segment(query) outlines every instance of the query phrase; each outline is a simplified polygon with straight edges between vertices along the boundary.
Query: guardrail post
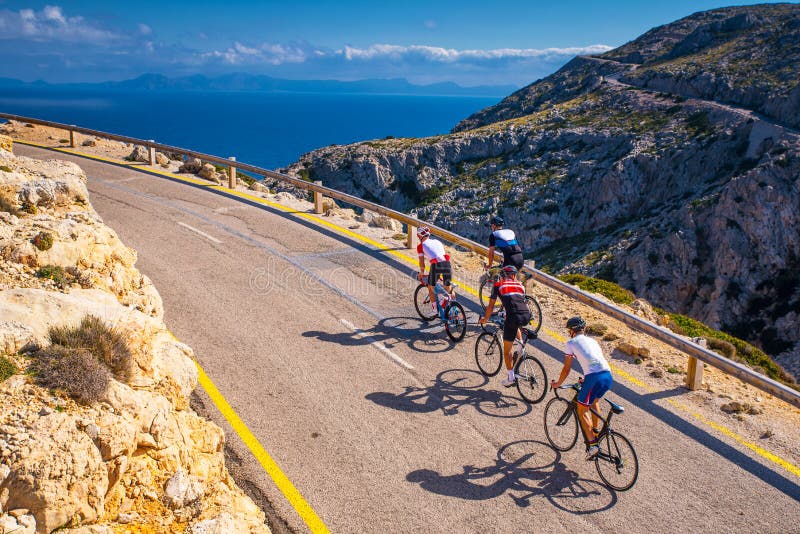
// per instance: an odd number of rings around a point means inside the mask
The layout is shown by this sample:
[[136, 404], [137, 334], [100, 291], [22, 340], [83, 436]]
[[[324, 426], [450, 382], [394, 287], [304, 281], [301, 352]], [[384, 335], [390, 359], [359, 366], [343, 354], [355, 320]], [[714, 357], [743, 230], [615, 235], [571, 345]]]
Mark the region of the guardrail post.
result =
[[[70, 127], [69, 134], [69, 145], [71, 148], [75, 148], [75, 134], [74, 130]], [[73, 127], [76, 125], [71, 125], [69, 126]]]
[[406, 248], [412, 250], [416, 249], [418, 243], [418, 239], [416, 229], [413, 225], [407, 224], [406, 227], [407, 233], [406, 244]]
[[[229, 182], [229, 189], [236, 189], [236, 168], [232, 163], [228, 168]], [[232, 162], [236, 161], [236, 157], [229, 157], [228, 159]]]
[[[703, 372], [704, 364], [696, 358], [689, 356], [687, 365], [686, 386], [688, 390], [699, 390], [702, 386]], [[703, 348], [707, 348], [707, 340], [700, 338], [698, 338], [694, 341]]]
[[[323, 196], [321, 192], [314, 191], [314, 212], [317, 214], [322, 214], [324, 210], [323, 209]], [[314, 181], [314, 185], [322, 185], [322, 181]]]
[[[155, 148], [152, 146], [148, 146], [148, 157], [149, 165], [153, 166], [156, 165]], [[154, 140], [150, 139], [147, 143], [154, 143]]]

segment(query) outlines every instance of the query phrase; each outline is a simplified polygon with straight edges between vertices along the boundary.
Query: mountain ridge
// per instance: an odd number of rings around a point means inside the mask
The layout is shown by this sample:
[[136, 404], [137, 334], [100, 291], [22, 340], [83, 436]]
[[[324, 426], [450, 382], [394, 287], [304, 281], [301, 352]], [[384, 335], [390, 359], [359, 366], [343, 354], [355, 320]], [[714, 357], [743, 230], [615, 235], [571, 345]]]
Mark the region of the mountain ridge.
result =
[[414, 84], [403, 78], [383, 79], [369, 79], [350, 81], [328, 80], [295, 80], [243, 73], [235, 73], [211, 77], [199, 74], [179, 77], [169, 77], [162, 74], [149, 73], [130, 80], [89, 83], [67, 83], [51, 84], [43, 81], [25, 82], [9, 78], [0, 78], [0, 87], [51, 87], [68, 89], [83, 89], [133, 91], [145, 90], [150, 91], [222, 91], [266, 92], [334, 93], [401, 94], [427, 96], [501, 96], [513, 90], [514, 86], [461, 86], [453, 82], [445, 82], [423, 85]]
[[[509, 95], [504, 100], [461, 121], [448, 135], [419, 139], [393, 139], [322, 148], [307, 154], [284, 170], [405, 211], [479, 241], [486, 240], [485, 221], [489, 214], [501, 213], [539, 265], [555, 273], [578, 272], [614, 281], [667, 310], [685, 314], [758, 345], [796, 374], [800, 370], [800, 140], [795, 130], [800, 121], [800, 83], [783, 75], [800, 63], [800, 4], [773, 4], [719, 9], [698, 13], [650, 31], [619, 48], [596, 57], [576, 57], [557, 72]], [[642, 59], [640, 65], [620, 62], [633, 57]]]

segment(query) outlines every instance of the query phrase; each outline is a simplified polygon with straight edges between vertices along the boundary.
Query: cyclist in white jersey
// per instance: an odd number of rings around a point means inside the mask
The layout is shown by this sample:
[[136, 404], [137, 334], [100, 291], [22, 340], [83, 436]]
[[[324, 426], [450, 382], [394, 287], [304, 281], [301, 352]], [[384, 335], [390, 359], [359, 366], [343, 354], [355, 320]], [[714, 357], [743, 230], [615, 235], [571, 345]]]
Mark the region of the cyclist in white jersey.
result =
[[450, 261], [450, 257], [446, 252], [442, 243], [438, 240], [430, 237], [430, 229], [424, 225], [417, 230], [417, 234], [420, 242], [417, 248], [420, 270], [418, 276], [419, 281], [422, 282], [425, 275], [425, 260], [427, 259], [430, 265], [428, 276], [427, 285], [433, 310], [437, 312], [436, 303], [436, 297], [434, 288], [438, 278], [441, 277], [445, 288], [452, 298], [454, 297], [452, 286], [452, 274]]
[[589, 441], [586, 459], [591, 461], [599, 451], [597, 444], [597, 429], [599, 425], [599, 418], [588, 408], [593, 407], [598, 413], [600, 410], [599, 401], [610, 388], [613, 382], [610, 367], [597, 341], [584, 334], [586, 323], [581, 317], [572, 317], [565, 323], [571, 337], [566, 344], [564, 365], [558, 380], [553, 380], [550, 385], [554, 389], [560, 387], [569, 374], [573, 357], [577, 359], [584, 374], [582, 385], [577, 397], [577, 406], [578, 418]]

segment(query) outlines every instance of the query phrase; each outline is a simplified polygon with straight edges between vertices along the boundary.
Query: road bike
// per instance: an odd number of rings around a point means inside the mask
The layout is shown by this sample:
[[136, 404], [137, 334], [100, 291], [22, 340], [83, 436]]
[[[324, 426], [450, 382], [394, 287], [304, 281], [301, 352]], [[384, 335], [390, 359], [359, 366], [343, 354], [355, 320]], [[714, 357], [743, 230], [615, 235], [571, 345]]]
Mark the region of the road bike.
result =
[[447, 335], [455, 342], [460, 341], [465, 335], [467, 327], [466, 313], [462, 305], [455, 300], [455, 296], [448, 293], [439, 280], [434, 287], [436, 302], [435, 308], [431, 303], [427, 283], [427, 277], [423, 277], [423, 282], [419, 284], [414, 293], [414, 303], [417, 312], [422, 319], [427, 322], [439, 317], [444, 324]]
[[[537, 333], [529, 327], [522, 327], [522, 348], [512, 356], [514, 373], [516, 378], [516, 387], [521, 397], [529, 403], [534, 404], [541, 402], [547, 391], [547, 376], [543, 365], [535, 356], [527, 353], [527, 343], [537, 338]], [[482, 374], [489, 377], [496, 375], [499, 371], [503, 362], [503, 342], [502, 337], [499, 333], [504, 323], [504, 318], [500, 319], [493, 319], [492, 322], [499, 327], [495, 329], [488, 328], [481, 324], [483, 331], [476, 340], [475, 349], [475, 359], [478, 367]]]
[[[482, 312], [485, 312], [487, 306], [491, 295], [493, 286], [500, 278], [502, 271], [502, 266], [497, 266], [489, 268], [481, 278], [478, 294]], [[527, 326], [535, 333], [538, 333], [542, 325], [542, 314], [541, 307], [537, 300], [531, 295], [525, 295], [526, 304], [531, 314], [531, 320]], [[493, 310], [493, 315], [499, 314], [503, 309], [502, 301], [497, 298]], [[520, 271], [520, 283], [524, 284], [527, 277]]]
[[[606, 419], [591, 406], [590, 410], [604, 423], [599, 431], [597, 443], [600, 452], [593, 458], [599, 476], [608, 487], [617, 491], [625, 491], [631, 488], [637, 480], [639, 471], [639, 463], [634, 447], [626, 437], [611, 428], [612, 415], [623, 413], [625, 408], [607, 399], [603, 399], [611, 405]], [[547, 403], [544, 413], [544, 428], [547, 439], [556, 450], [567, 451], [573, 448], [577, 441], [579, 428], [588, 447], [588, 438], [578, 420], [576, 399], [582, 384], [576, 383], [562, 386], [554, 390], [555, 397]], [[562, 389], [574, 389], [575, 395], [571, 400], [561, 397], [557, 391]]]

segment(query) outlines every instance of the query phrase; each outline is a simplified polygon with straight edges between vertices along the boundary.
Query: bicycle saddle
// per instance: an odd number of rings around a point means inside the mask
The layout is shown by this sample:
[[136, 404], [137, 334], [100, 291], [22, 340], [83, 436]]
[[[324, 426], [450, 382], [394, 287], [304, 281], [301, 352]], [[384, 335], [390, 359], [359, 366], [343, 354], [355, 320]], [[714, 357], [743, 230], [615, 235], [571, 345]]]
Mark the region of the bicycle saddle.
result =
[[526, 327], [522, 327], [521, 329], [526, 337], [529, 339], [536, 339], [539, 335], [531, 329]]
[[624, 412], [624, 407], [611, 401], [607, 399], [605, 399], [610, 405], [611, 406], [611, 410], [616, 414], [620, 414]]

